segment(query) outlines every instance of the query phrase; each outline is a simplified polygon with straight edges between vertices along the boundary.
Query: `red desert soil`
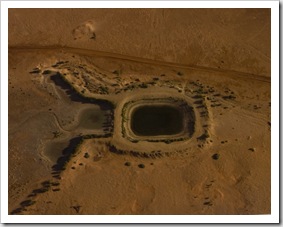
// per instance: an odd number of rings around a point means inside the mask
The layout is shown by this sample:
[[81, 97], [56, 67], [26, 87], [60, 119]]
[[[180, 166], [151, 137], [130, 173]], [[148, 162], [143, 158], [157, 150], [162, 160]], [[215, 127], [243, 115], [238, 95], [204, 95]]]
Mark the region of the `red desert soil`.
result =
[[[270, 165], [271, 139], [270, 50], [270, 9], [9, 9], [9, 202], [9, 213], [14, 214], [270, 214]], [[175, 134], [153, 135], [135, 134], [132, 128], [132, 114], [142, 106], [169, 108], [181, 112], [183, 128]], [[158, 113], [166, 121], [173, 116]], [[142, 122], [147, 122], [148, 114]]]

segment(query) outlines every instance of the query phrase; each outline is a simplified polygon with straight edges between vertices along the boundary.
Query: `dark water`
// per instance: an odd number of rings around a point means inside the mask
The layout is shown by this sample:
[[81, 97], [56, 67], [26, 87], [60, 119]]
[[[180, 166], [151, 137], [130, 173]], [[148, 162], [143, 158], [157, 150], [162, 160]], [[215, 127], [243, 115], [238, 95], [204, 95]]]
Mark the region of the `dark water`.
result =
[[169, 135], [173, 135], [178, 133], [182, 131], [183, 127], [183, 116], [182, 112], [178, 109], [170, 106], [144, 106], [136, 109], [133, 113], [131, 117], [131, 128], [133, 132], [137, 135], [142, 136], [148, 136]]

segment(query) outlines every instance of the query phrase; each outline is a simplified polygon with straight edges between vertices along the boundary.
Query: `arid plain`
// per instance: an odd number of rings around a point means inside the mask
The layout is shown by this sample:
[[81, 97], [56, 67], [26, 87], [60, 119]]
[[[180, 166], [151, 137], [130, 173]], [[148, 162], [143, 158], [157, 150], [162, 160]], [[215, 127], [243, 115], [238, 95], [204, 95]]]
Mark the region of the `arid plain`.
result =
[[270, 214], [271, 210], [271, 165], [270, 161], [271, 143], [271, 91], [270, 74], [271, 22], [269, 9], [9, 9], [9, 73], [8, 77], [9, 163], [9, 214], [16, 214], [241, 214]]

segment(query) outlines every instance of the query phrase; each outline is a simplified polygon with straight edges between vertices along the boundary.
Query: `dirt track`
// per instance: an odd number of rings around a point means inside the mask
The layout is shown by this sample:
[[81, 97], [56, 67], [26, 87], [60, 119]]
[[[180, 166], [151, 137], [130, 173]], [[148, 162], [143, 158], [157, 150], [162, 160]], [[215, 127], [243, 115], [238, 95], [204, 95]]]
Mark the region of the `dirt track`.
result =
[[42, 50], [53, 51], [62, 51], [78, 54], [84, 56], [106, 57], [121, 60], [125, 60], [140, 63], [144, 63], [153, 65], [158, 66], [164, 66], [180, 68], [185, 69], [189, 69], [212, 72], [220, 72], [224, 76], [232, 76], [241, 77], [245, 79], [257, 80], [265, 82], [270, 83], [270, 77], [241, 72], [230, 70], [225, 69], [213, 68], [206, 67], [194, 65], [187, 65], [170, 62], [165, 62], [148, 59], [138, 57], [121, 55], [121, 54], [105, 52], [88, 49], [84, 49], [72, 47], [58, 46], [40, 46], [36, 47], [34, 46], [30, 47], [20, 46], [13, 46], [9, 47], [9, 51], [31, 52], [44, 51]]

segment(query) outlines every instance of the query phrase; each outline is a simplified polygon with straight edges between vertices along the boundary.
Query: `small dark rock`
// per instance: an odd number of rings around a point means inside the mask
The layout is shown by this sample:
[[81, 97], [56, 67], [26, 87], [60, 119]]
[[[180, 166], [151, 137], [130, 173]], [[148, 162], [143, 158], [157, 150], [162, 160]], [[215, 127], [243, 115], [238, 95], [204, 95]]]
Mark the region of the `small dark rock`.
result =
[[145, 168], [145, 165], [143, 164], [139, 164], [138, 167], [141, 168]]

